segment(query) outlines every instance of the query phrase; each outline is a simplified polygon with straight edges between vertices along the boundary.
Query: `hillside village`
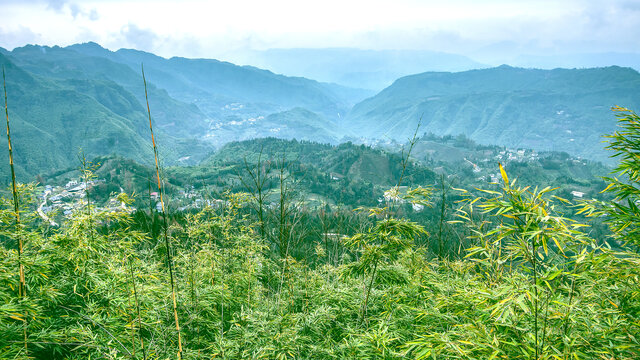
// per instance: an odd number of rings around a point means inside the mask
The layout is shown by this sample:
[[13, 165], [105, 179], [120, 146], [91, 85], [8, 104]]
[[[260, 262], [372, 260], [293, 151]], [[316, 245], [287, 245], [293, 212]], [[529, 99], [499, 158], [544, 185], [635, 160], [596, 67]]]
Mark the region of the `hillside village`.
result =
[[423, 164], [431, 167], [437, 173], [445, 176], [450, 181], [460, 181], [497, 186], [503, 182], [498, 169], [498, 163], [502, 164], [516, 178], [524, 178], [525, 182], [538, 181], [543, 179], [530, 179], [537, 173], [545, 172], [551, 181], [559, 176], [564, 178], [561, 183], [562, 196], [570, 200], [578, 200], [594, 196], [603, 189], [595, 189], [593, 182], [588, 183], [575, 179], [584, 177], [595, 164], [578, 156], [573, 157], [565, 153], [551, 152], [539, 152], [529, 149], [517, 149], [495, 146], [484, 146], [469, 142], [467, 138], [458, 139], [446, 137], [430, 137], [427, 141], [421, 140], [416, 146], [416, 156]]
[[[43, 220], [53, 226], [59, 226], [55, 220], [72, 217], [74, 213], [84, 210], [87, 205], [87, 192], [97, 185], [106, 182], [105, 178], [87, 181], [80, 179], [71, 179], [65, 185], [57, 186], [48, 184], [44, 186], [42, 193], [38, 196], [39, 204], [37, 212]], [[176, 207], [178, 211], [185, 211], [189, 209], [200, 209], [206, 206], [220, 207], [224, 200], [216, 199], [205, 199], [202, 193], [192, 187], [185, 190], [179, 190], [177, 197], [171, 199], [171, 204]], [[108, 199], [91, 199], [92, 209], [96, 211], [119, 212], [124, 211], [130, 213], [137, 211], [136, 207], [128, 205], [118, 199], [118, 194], [111, 194]], [[162, 211], [162, 206], [158, 192], [151, 192], [148, 197], [153, 209], [158, 212]], [[96, 203], [103, 204], [96, 207]]]
[[[514, 178], [533, 176], [543, 170], [551, 175], [550, 180], [564, 175], [568, 181], [562, 181], [562, 197], [574, 200], [592, 196], [600, 190], [581, 180], [587, 177], [592, 164], [586, 160], [560, 153], [479, 145], [462, 137], [433, 137], [428, 135], [418, 141], [412, 153], [413, 165], [426, 168], [446, 177], [448, 182], [464, 183], [482, 188], [492, 184], [500, 184], [502, 180], [497, 167], [500, 162]], [[98, 211], [134, 211], [138, 208], [160, 212], [162, 208], [158, 192], [146, 187], [132, 187], [132, 182], [116, 180], [118, 176], [130, 177], [134, 167], [123, 172], [112, 169], [108, 172], [100, 171], [100, 178], [85, 182], [76, 175], [49, 180], [61, 185], [46, 184], [40, 196], [38, 212], [45, 221], [55, 226], [62, 220], [85, 208], [87, 203], [86, 195], [88, 190], [92, 204]], [[207, 206], [217, 208], [224, 204], [219, 195], [213, 196], [211, 190], [193, 186], [193, 182], [188, 181], [170, 185], [169, 194], [164, 198], [165, 206], [169, 211], [187, 211], [201, 209]], [[298, 201], [300, 206], [314, 208], [333, 201], [306, 188]], [[401, 198], [388, 193], [382, 193], [390, 188], [378, 184], [377, 203], [404, 202]], [[330, 168], [322, 170], [331, 183], [345, 183], [344, 171]], [[135, 189], [136, 206], [126, 205], [116, 199], [119, 192], [132, 193]], [[213, 176], [223, 183], [237, 183], [236, 174], [226, 172]], [[277, 206], [277, 191], [273, 191], [264, 206], [271, 208]], [[411, 208], [414, 212], [423, 212], [424, 206], [415, 203]], [[400, 186], [397, 194], [405, 194], [407, 186]], [[387, 147], [388, 151], [396, 151], [401, 144]], [[360, 152], [360, 146], [353, 146], [353, 151]], [[421, 186], [434, 186], [430, 181]], [[333, 160], [340, 163], [341, 157]], [[385, 147], [378, 144], [378, 149]], [[344, 169], [352, 169], [351, 165]]]
[[[75, 213], [87, 207], [87, 190], [100, 183], [105, 183], [104, 179], [85, 181], [73, 179], [69, 181], [63, 186], [45, 185], [43, 193], [39, 195], [39, 199], [40, 203], [37, 211], [41, 218], [52, 226], [58, 226], [58, 223], [53, 219], [60, 219], [60, 217], [71, 217]], [[134, 212], [135, 208], [127, 206], [124, 202], [118, 201], [117, 197], [112, 197], [103, 206], [93, 208], [98, 211], [108, 211], [112, 212], [119, 211]]]

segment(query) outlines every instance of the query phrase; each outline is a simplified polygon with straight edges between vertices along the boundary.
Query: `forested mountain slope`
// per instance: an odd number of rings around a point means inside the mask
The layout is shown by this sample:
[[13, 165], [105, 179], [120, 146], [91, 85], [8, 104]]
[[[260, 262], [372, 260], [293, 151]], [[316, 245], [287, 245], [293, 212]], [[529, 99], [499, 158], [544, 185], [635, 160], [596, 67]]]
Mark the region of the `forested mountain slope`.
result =
[[575, 155], [602, 160], [607, 159], [603, 149], [601, 134], [609, 133], [616, 127], [611, 118], [610, 107], [616, 105], [636, 108], [640, 104], [640, 74], [633, 69], [616, 67], [585, 69], [561, 69], [547, 70], [525, 69], [502, 66], [497, 68], [452, 73], [430, 72], [402, 78], [375, 96], [356, 105], [350, 113], [345, 123], [365, 137], [375, 138], [385, 136], [404, 140], [412, 134], [421, 118], [421, 131], [433, 132], [438, 135], [463, 134], [480, 143], [547, 150], [565, 151]]
[[76, 52], [109, 59], [114, 62], [127, 65], [136, 70], [144, 63], [149, 77], [159, 86], [167, 90], [171, 96], [186, 102], [196, 103], [209, 117], [221, 117], [229, 114], [225, 106], [235, 102], [243, 107], [235, 112], [251, 115], [264, 115], [265, 110], [272, 112], [282, 111], [294, 107], [301, 107], [335, 118], [340, 114], [344, 115], [355, 101], [362, 99], [371, 92], [323, 83], [300, 77], [291, 77], [275, 74], [270, 71], [248, 66], [240, 66], [227, 62], [211, 59], [192, 59], [177, 57], [166, 59], [153, 54], [135, 50], [123, 49], [113, 52], [105, 49], [94, 43], [88, 43], [69, 46]]

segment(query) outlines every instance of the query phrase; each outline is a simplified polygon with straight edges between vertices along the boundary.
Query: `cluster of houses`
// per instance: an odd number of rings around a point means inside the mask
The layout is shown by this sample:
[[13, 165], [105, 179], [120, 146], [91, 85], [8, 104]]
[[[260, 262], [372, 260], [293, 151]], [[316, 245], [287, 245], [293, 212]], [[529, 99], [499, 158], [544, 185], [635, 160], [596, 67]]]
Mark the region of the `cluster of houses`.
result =
[[[63, 186], [45, 185], [44, 191], [40, 196], [41, 202], [38, 208], [38, 214], [46, 221], [53, 225], [58, 225], [50, 218], [58, 215], [62, 215], [68, 217], [85, 207], [87, 203], [86, 198], [86, 190], [100, 183], [105, 183], [104, 179], [85, 181], [73, 180], [69, 181]], [[121, 203], [115, 199], [110, 199], [104, 208], [97, 209], [99, 210], [118, 211], [132, 211], [135, 210]]]
[[[523, 162], [532, 161], [536, 161], [540, 159], [540, 155], [536, 151], [532, 150], [516, 149], [518, 150], [508, 149], [500, 151], [492, 157], [493, 159], [503, 163], [507, 163], [511, 161]], [[497, 172], [491, 173], [478, 177], [478, 180], [483, 181], [487, 181], [491, 183], [498, 183], [502, 182], [501, 175]], [[574, 199], [584, 198], [585, 192], [574, 190], [570, 192]], [[474, 167], [473, 172], [477, 173], [481, 172], [481, 168], [467, 159], [464, 159]], [[586, 165], [585, 161], [579, 158], [572, 160], [574, 164]], [[490, 159], [486, 158], [481, 161], [489, 163]]]
[[[91, 180], [86, 182], [74, 179], [69, 181], [63, 186], [45, 185], [44, 191], [40, 196], [40, 204], [37, 211], [42, 219], [54, 226], [58, 225], [53, 219], [60, 216], [69, 217], [75, 213], [85, 208], [87, 203], [86, 196], [86, 190], [100, 183], [105, 183], [104, 179]], [[218, 199], [205, 199], [192, 187], [185, 190], [181, 190], [177, 199], [173, 198], [172, 201], [178, 200], [179, 205], [178, 210], [182, 211], [194, 208], [203, 208], [207, 206], [216, 207], [222, 206], [225, 201]], [[114, 198], [110, 198], [108, 202], [100, 207], [94, 207], [98, 211], [125, 211], [130, 212], [135, 211], [135, 208], [128, 206]], [[150, 200], [155, 204], [154, 209], [159, 212], [163, 210], [158, 191], [150, 193]]]
[[[178, 193], [178, 199], [172, 199], [172, 201], [178, 200], [178, 203], [182, 205], [178, 207], [178, 211], [184, 211], [190, 209], [201, 209], [207, 207], [207, 206], [216, 208], [224, 205], [224, 201], [220, 199], [207, 199], [203, 198], [202, 194], [195, 190], [194, 185], [184, 190], [180, 190]], [[151, 200], [156, 202], [155, 207], [156, 211], [162, 211], [162, 204], [160, 201], [158, 192], [151, 192]]]
[[[380, 203], [388, 203], [386, 204], [392, 203], [405, 204], [411, 202], [402, 196], [409, 190], [408, 186], [398, 186], [400, 187], [395, 187], [389, 190], [384, 192], [383, 197], [379, 198], [378, 201]], [[424, 205], [418, 203], [412, 202], [412, 210], [416, 212], [420, 212], [424, 210]]]
[[498, 152], [494, 157], [496, 160], [503, 161], [535, 161], [539, 159], [539, 154], [532, 150], [527, 151], [523, 149], [519, 149], [515, 150], [511, 149], [506, 149]]

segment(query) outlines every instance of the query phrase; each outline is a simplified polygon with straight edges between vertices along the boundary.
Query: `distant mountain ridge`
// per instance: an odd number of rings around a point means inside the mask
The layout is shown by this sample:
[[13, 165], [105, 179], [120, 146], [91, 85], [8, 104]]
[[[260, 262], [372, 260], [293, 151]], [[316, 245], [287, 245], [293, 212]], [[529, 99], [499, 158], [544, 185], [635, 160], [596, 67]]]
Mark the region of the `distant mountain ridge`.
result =
[[[44, 79], [29, 73], [17, 66], [4, 55], [0, 55], [0, 63], [5, 67], [7, 76], [8, 106], [13, 140], [15, 161], [19, 178], [24, 179], [44, 170], [67, 167], [76, 160], [81, 148], [90, 158], [104, 152], [120, 154], [137, 154], [142, 157], [151, 153], [132, 118], [128, 116], [121, 116], [111, 111], [92, 96], [93, 90], [64, 80]], [[100, 87], [101, 96], [112, 98], [113, 102], [127, 103], [129, 99], [122, 95], [122, 89], [115, 88], [116, 84], [95, 82], [92, 86]], [[8, 175], [8, 168], [3, 165], [1, 172], [6, 181]], [[0, 149], [7, 149], [6, 141], [0, 143]]]
[[[208, 59], [164, 58], [142, 51], [123, 49], [113, 52], [92, 42], [63, 48], [31, 45], [12, 50], [0, 49], [0, 63], [6, 66], [9, 103], [19, 175], [23, 178], [76, 164], [80, 148], [89, 158], [100, 155], [119, 154], [143, 163], [152, 160], [143, 83], [140, 68], [143, 63], [148, 84], [150, 106], [162, 157], [166, 164], [196, 164], [215, 149], [229, 142], [265, 137], [305, 140], [336, 144], [342, 142], [404, 141], [415, 132], [418, 121], [422, 118], [421, 132], [431, 132], [438, 135], [465, 135], [482, 144], [562, 151], [592, 159], [607, 160], [609, 155], [603, 150], [602, 135], [614, 131], [615, 119], [609, 110], [614, 104], [640, 109], [640, 74], [635, 70], [619, 67], [541, 70], [516, 68], [508, 66], [458, 72], [427, 72], [400, 78], [373, 97], [371, 92], [303, 78], [279, 75], [267, 70]], [[1, 168], [0, 179], [7, 179], [7, 169]]]
[[[190, 59], [178, 57], [166, 59], [153, 54], [135, 50], [123, 49], [113, 52], [103, 48], [94, 42], [69, 46], [67, 49], [89, 56], [95, 56], [128, 66], [131, 70], [137, 70], [143, 62], [149, 81], [167, 91], [168, 95], [179, 101], [196, 106], [207, 117], [208, 129], [199, 133], [217, 147], [229, 141], [247, 139], [257, 136], [275, 136], [287, 138], [312, 138], [321, 141], [337, 142], [344, 136], [340, 122], [355, 103], [373, 94], [371, 91], [344, 87], [299, 77], [293, 77], [275, 74], [270, 71], [248, 66], [238, 66], [228, 62], [209, 59]], [[278, 126], [271, 126], [269, 121], [261, 125], [262, 119], [269, 119], [270, 115], [287, 112], [295, 108], [304, 109], [315, 114], [310, 117], [308, 113], [298, 112], [289, 113], [288, 120], [298, 123], [301, 127], [288, 127], [288, 131], [272, 132]], [[335, 124], [335, 128], [330, 139], [326, 137], [325, 124]], [[256, 131], [266, 129], [262, 134]], [[315, 138], [314, 133], [321, 134]], [[294, 118], [294, 114], [300, 115]]]
[[615, 65], [623, 67], [629, 67], [640, 71], [640, 53], [627, 53], [607, 52], [605, 53], [580, 53], [552, 56], [554, 55], [541, 56], [543, 55], [519, 55], [513, 59], [513, 64], [522, 67], [530, 67], [547, 69], [560, 68], [581, 68], [604, 67]]
[[480, 143], [561, 151], [593, 159], [606, 160], [609, 154], [604, 152], [601, 135], [614, 131], [615, 121], [610, 109], [614, 104], [638, 109], [640, 102], [640, 74], [633, 69], [614, 66], [605, 68], [543, 70], [515, 68], [504, 65], [496, 68], [469, 71], [454, 73], [430, 72], [400, 78], [392, 85], [373, 97], [365, 100], [355, 106], [347, 117], [346, 122], [364, 137], [374, 138], [387, 137], [403, 140], [411, 135], [422, 118], [421, 132], [432, 132], [438, 135], [463, 134]]
[[[128, 65], [133, 69], [138, 69], [143, 62], [149, 77], [158, 86], [167, 90], [171, 96], [183, 101], [197, 103], [208, 116], [225, 116], [224, 105], [231, 103], [242, 103], [247, 107], [267, 107], [276, 111], [282, 111], [294, 107], [302, 107], [334, 118], [340, 112], [343, 116], [356, 101], [360, 100], [372, 93], [358, 89], [349, 89], [304, 78], [279, 75], [269, 71], [250, 66], [239, 66], [228, 62], [211, 59], [192, 59], [177, 57], [167, 59], [148, 53], [136, 50], [123, 49], [113, 52], [102, 48], [94, 43], [72, 45], [67, 48], [80, 53], [106, 58], [112, 61]], [[221, 106], [221, 110], [209, 104], [203, 104], [206, 98], [209, 102], [213, 97], [213, 104]], [[350, 90], [349, 96], [343, 93]]]
[[364, 88], [379, 91], [388, 86], [399, 77], [426, 71], [459, 71], [489, 67], [465, 56], [456, 54], [423, 50], [368, 50], [352, 48], [322, 48], [316, 49], [294, 48], [292, 49], [272, 49], [251, 52], [244, 61], [279, 73], [305, 77], [327, 82], [331, 82], [357, 88]]

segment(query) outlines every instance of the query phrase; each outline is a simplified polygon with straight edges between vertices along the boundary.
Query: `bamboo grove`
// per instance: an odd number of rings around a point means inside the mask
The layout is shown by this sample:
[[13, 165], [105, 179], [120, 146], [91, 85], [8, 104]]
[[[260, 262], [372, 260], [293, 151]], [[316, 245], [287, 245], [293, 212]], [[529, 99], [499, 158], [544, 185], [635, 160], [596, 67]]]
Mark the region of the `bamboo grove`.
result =
[[[123, 193], [116, 195], [123, 211], [94, 210], [90, 201], [57, 229], [44, 226], [34, 210], [35, 185], [14, 184], [11, 198], [3, 198], [0, 217], [0, 358], [13, 359], [530, 359], [636, 359], [640, 357], [640, 265], [638, 229], [640, 225], [638, 154], [640, 147], [640, 119], [634, 112], [617, 107], [620, 130], [609, 136], [609, 147], [620, 160], [606, 190], [616, 196], [612, 202], [584, 201], [576, 204], [554, 195], [554, 189], [519, 183], [497, 164], [503, 180], [497, 189], [456, 189], [419, 187], [400, 193], [396, 187], [388, 191], [390, 201], [375, 208], [361, 208], [348, 215], [322, 210], [317, 214], [326, 224], [314, 243], [298, 251], [300, 234], [309, 231], [306, 216], [298, 211], [293, 194], [295, 183], [289, 180], [284, 165], [274, 172], [280, 187], [281, 203], [274, 209], [263, 207], [262, 185], [269, 172], [260, 166], [248, 170], [246, 193], [226, 193], [223, 203], [185, 214], [180, 221], [163, 211], [159, 215], [150, 210], [131, 212], [132, 197]], [[453, 193], [460, 195], [457, 211], [440, 223], [438, 233], [428, 233], [424, 227], [403, 217], [393, 204], [397, 199], [428, 206]], [[574, 208], [584, 215], [601, 219], [610, 226], [612, 235], [605, 239], [591, 238], [588, 226], [563, 215], [566, 208]], [[443, 227], [458, 229], [463, 238], [460, 251], [444, 252]], [[158, 191], [163, 191], [160, 167], [156, 164]], [[90, 178], [92, 167], [84, 163], [83, 174]], [[345, 226], [338, 218], [354, 220]]]

